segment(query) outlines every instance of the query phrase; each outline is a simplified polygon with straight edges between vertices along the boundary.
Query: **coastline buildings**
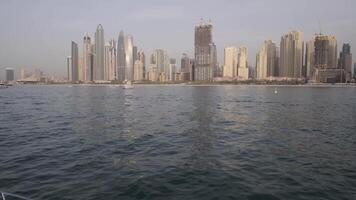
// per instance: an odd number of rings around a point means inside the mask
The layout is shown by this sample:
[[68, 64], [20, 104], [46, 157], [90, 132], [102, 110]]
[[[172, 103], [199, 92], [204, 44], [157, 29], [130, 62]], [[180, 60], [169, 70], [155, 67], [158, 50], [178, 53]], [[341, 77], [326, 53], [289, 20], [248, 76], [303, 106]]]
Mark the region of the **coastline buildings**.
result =
[[142, 74], [143, 79], [147, 78], [146, 77], [145, 75], [146, 73], [146, 60], [145, 56], [146, 57], [144, 52], [143, 50], [139, 50], [137, 54], [137, 60], [141, 62], [143, 66], [142, 65], [143, 69]]
[[310, 79], [312, 77], [314, 70], [314, 63], [315, 55], [314, 57], [315, 49], [315, 45], [314, 47], [315, 39], [314, 37], [313, 39], [312, 39], [306, 43], [305, 63], [305, 65], [303, 75], [305, 77], [308, 79]]
[[263, 45], [256, 57], [256, 79], [260, 79], [261, 80], [269, 78], [278, 77], [278, 70], [279, 72], [278, 65], [278, 49], [276, 45], [270, 40], [266, 40]]
[[13, 68], [8, 67], [5, 69], [6, 77], [6, 82], [10, 82], [15, 80], [15, 73]]
[[236, 76], [237, 76], [238, 55], [237, 48], [235, 47], [226, 47], [224, 50], [224, 60], [223, 73], [223, 77], [232, 78]]
[[94, 67], [93, 76], [94, 80], [105, 80], [104, 77], [104, 51], [105, 43], [104, 36], [104, 32], [103, 28], [101, 24], [99, 24], [95, 33], [95, 52], [94, 61], [95, 63]]
[[339, 59], [338, 62], [338, 68], [342, 70], [343, 71], [341, 81], [346, 82], [350, 82], [352, 77], [352, 59], [351, 48], [350, 44], [343, 44], [342, 50], [340, 53]]
[[140, 81], [144, 80], [144, 66], [141, 60], [136, 60], [134, 66], [134, 76], [133, 80], [136, 81]]
[[211, 23], [205, 23], [203, 22], [196, 26], [195, 27], [195, 40], [194, 45], [195, 59], [194, 80], [199, 81], [211, 81], [215, 72], [217, 66], [216, 55], [216, 47], [212, 39], [212, 29], [213, 27]]
[[91, 39], [88, 34], [86, 34], [83, 39], [83, 65], [82, 69], [84, 73], [83, 74], [84, 79], [82, 80], [85, 82], [89, 82], [93, 80], [92, 78], [93, 68], [92, 55], [93, 57], [92, 48]]
[[79, 80], [79, 68], [78, 51], [78, 44], [73, 41], [72, 40], [71, 47], [71, 79], [70, 81], [74, 82], [78, 82]]
[[133, 37], [130, 35], [126, 35], [125, 37], [125, 41], [124, 45], [125, 49], [125, 59], [126, 63], [125, 68], [125, 80], [133, 80], [133, 69], [134, 65], [133, 54]]
[[117, 55], [116, 48], [116, 41], [113, 39], [112, 38], [106, 46], [105, 44], [104, 53], [104, 80], [110, 81], [117, 80], [117, 66], [116, 61], [117, 63], [116, 53]]
[[[72, 61], [71, 56], [69, 56], [66, 58], [67, 68], [67, 79], [68, 81], [72, 81]], [[25, 79], [26, 77], [26, 73], [24, 69], [22, 72], [21, 70], [21, 79]]]
[[298, 31], [293, 31], [281, 37], [280, 50], [279, 76], [281, 77], [294, 78], [302, 78], [303, 58], [303, 44], [304, 46], [303, 37], [303, 33]]
[[117, 69], [118, 75], [117, 75], [119, 83], [125, 80], [126, 62], [125, 43], [125, 39], [124, 32], [122, 31], [120, 31], [117, 44]]
[[341, 77], [341, 69], [337, 69], [337, 41], [335, 36], [328, 36], [320, 34], [318, 34], [315, 38], [315, 44], [314, 42], [315, 50], [315, 55], [314, 61], [315, 61], [314, 65], [315, 71], [313, 79], [314, 81], [324, 83], [332, 83], [339, 82]]
[[247, 80], [249, 77], [248, 58], [248, 51], [247, 47], [243, 46], [238, 49], [238, 63], [237, 74], [240, 79]]

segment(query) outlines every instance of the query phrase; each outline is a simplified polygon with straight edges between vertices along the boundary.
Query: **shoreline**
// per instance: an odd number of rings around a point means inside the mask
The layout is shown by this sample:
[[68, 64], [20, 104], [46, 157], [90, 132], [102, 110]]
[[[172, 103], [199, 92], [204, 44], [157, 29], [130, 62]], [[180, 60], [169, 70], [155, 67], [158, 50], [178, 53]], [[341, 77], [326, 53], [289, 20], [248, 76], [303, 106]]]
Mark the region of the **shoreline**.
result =
[[[309, 88], [313, 87], [320, 88], [345, 88], [356, 87], [356, 84], [352, 83], [353, 84], [340, 84], [342, 83], [334, 84], [230, 84], [208, 83], [202, 84], [186, 83], [167, 83], [169, 84], [163, 83], [137, 83], [139, 84], [134, 84], [135, 86], [140, 87], [140, 86], [147, 87], [153, 86], [156, 87], [160, 86], [163, 87], [175, 86], [186, 87], [227, 87], [225, 86], [234, 87], [288, 87], [305, 87]], [[63, 83], [59, 83], [57, 84], [16, 84], [9, 87], [24, 86], [30, 85], [33, 86], [58, 86], [79, 87], [122, 87], [125, 85], [123, 84], [81, 84]]]

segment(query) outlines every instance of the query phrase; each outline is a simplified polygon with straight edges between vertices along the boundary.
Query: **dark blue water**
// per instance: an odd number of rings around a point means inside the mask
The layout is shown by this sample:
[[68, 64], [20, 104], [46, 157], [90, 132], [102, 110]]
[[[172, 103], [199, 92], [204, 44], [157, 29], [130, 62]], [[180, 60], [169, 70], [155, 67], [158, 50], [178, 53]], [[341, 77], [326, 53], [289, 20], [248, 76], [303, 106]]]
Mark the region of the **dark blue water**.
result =
[[124, 90], [118, 87], [90, 86], [21, 86], [0, 90], [0, 190], [23, 195], [35, 199], [106, 199], [246, 199], [250, 200], [291, 199], [356, 199], [356, 88], [278, 87], [278, 94], [274, 94], [275, 87], [253, 86], [188, 87], [180, 86], [137, 86], [132, 90]]

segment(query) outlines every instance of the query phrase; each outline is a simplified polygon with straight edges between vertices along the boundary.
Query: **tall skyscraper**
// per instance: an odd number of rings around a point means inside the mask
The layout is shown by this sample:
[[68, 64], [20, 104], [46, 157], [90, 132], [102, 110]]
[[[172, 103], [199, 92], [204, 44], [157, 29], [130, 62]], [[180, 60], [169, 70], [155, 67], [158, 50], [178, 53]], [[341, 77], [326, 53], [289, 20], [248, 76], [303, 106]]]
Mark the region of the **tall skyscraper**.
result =
[[314, 64], [315, 72], [313, 75], [313, 80], [317, 81], [318, 82], [330, 82], [332, 83], [339, 82], [341, 77], [341, 69], [337, 69], [337, 41], [335, 36], [328, 36], [320, 34], [315, 36], [315, 40], [314, 47], [315, 45]]
[[104, 30], [101, 24], [99, 24], [95, 33], [95, 55], [94, 59], [95, 63], [94, 68], [94, 80], [104, 80], [104, 51], [105, 45], [104, 34]]
[[343, 81], [350, 82], [352, 77], [352, 59], [351, 48], [350, 44], [343, 44], [343, 47], [341, 53], [340, 51], [340, 55], [338, 63], [338, 68], [342, 69], [344, 73], [343, 80]]
[[313, 37], [313, 39], [307, 42], [306, 45], [305, 63], [305, 69], [304, 76], [309, 79], [310, 77], [311, 79], [314, 69], [314, 58], [315, 48], [314, 46], [315, 40]]
[[354, 63], [353, 70], [353, 78], [356, 79], [356, 63]]
[[104, 80], [111, 80], [109, 81], [116, 80], [117, 78], [117, 67], [116, 60], [117, 62], [116, 53], [116, 41], [113, 39], [109, 41], [109, 42], [106, 46], [105, 44], [104, 62]]
[[277, 74], [278, 70], [278, 49], [275, 44], [270, 40], [266, 40], [263, 45], [262, 48], [257, 55], [256, 60], [256, 78], [259, 79], [265, 79], [269, 77], [275, 77], [279, 74]]
[[[71, 56], [69, 56], [66, 58], [67, 68], [67, 79], [68, 81], [72, 81], [72, 61]], [[26, 78], [25, 75], [25, 70], [22, 75], [21, 73], [21, 79], [25, 79]]]
[[88, 82], [92, 81], [91, 76], [92, 78], [92, 65], [93, 65], [91, 57], [92, 57], [92, 48], [91, 39], [88, 34], [86, 34], [83, 39], [83, 64], [84, 78], [84, 82]]
[[303, 39], [303, 33], [298, 31], [293, 31], [281, 37], [280, 52], [280, 68], [279, 66], [280, 72], [280, 77], [297, 78], [302, 78], [303, 58], [303, 48], [304, 44]]
[[15, 77], [15, 73], [13, 68], [9, 68], [9, 67], [5, 69], [6, 73], [6, 80], [7, 82], [14, 81]]
[[238, 56], [238, 52], [236, 47], [226, 47], [224, 50], [224, 62], [223, 73], [223, 77], [229, 77], [231, 78], [236, 76], [237, 74]]
[[249, 76], [248, 59], [248, 52], [247, 47], [243, 46], [238, 49], [238, 62], [237, 75], [242, 79], [247, 80]]
[[141, 61], [141, 62], [143, 66], [143, 74], [142, 76], [144, 80], [146, 78], [145, 73], [146, 75], [146, 61], [145, 54], [143, 50], [139, 50], [141, 51], [138, 51], [137, 56], [138, 57], [137, 60]]
[[197, 81], [210, 81], [213, 79], [214, 69], [216, 69], [216, 47], [212, 39], [212, 31], [213, 27], [211, 23], [203, 23], [203, 22], [196, 26], [195, 27], [195, 62], [194, 79]]
[[135, 62], [138, 58], [138, 50], [137, 46], [133, 46], [133, 61]]
[[189, 73], [190, 64], [190, 60], [191, 60], [188, 56], [188, 55], [184, 53], [182, 54], [181, 63], [181, 72], [185, 73]]
[[125, 80], [133, 80], [133, 69], [134, 65], [133, 54], [133, 37], [130, 35], [126, 35], [125, 40], [125, 58], [126, 62], [125, 75]]
[[72, 41], [71, 48], [71, 69], [72, 71], [71, 75], [72, 75], [71, 81], [75, 82], [79, 81], [79, 69], [78, 46], [74, 41]]
[[117, 66], [118, 80], [121, 82], [125, 80], [126, 62], [125, 42], [125, 36], [123, 31], [120, 31], [118, 39], [117, 48]]

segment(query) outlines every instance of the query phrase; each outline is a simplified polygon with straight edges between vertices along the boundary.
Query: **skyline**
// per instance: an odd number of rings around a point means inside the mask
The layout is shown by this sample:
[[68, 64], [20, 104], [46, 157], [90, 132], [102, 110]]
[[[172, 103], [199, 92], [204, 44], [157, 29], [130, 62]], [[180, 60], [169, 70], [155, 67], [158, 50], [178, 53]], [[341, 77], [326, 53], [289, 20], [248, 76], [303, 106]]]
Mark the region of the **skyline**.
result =
[[[66, 58], [70, 53], [70, 40], [78, 43], [80, 49], [82, 49], [81, 39], [87, 31], [93, 39], [97, 24], [102, 24], [105, 31], [105, 42], [112, 38], [117, 39], [121, 30], [134, 36], [135, 43], [149, 55], [156, 49], [165, 49], [171, 57], [180, 60], [182, 53], [187, 53], [190, 57], [194, 57], [194, 26], [199, 22], [200, 18], [211, 19], [214, 26], [213, 31], [214, 42], [217, 47], [219, 65], [223, 64], [223, 49], [228, 46], [246, 46], [249, 50], [249, 65], [255, 66], [255, 56], [265, 40], [270, 39], [279, 46], [281, 36], [293, 30], [303, 31], [304, 35], [304, 42], [310, 40], [313, 35], [321, 30], [325, 35], [336, 35], [338, 40], [338, 52], [340, 52], [343, 43], [350, 43], [351, 46], [356, 45], [356, 33], [351, 24], [356, 18], [356, 14], [351, 12], [356, 3], [350, 0], [345, 0], [341, 2], [316, 0], [312, 2], [303, 0], [296, 2], [286, 2], [277, 0], [266, 3], [261, 0], [247, 1], [207, 1], [200, 1], [189, 3], [185, 1], [163, 2], [165, 1], [143, 2], [133, 4], [123, 1], [117, 2], [79, 1], [69, 5], [69, 1], [59, 1], [53, 2], [39, 1], [35, 3], [23, 1], [0, 2], [1, 22], [8, 28], [0, 30], [1, 39], [0, 54], [0, 79], [4, 78], [4, 68], [9, 67], [15, 68], [17, 74], [23, 68], [30, 70], [38, 67], [50, 75], [55, 74], [66, 76]], [[122, 6], [127, 7], [114, 14], [110, 10], [120, 8]], [[303, 11], [302, 13], [294, 7], [300, 7]], [[203, 4], [205, 9], [198, 9]], [[284, 13], [288, 17], [280, 17]], [[20, 27], [27, 31], [20, 31]], [[314, 7], [319, 4], [320, 8]], [[22, 7], [17, 7], [19, 3]], [[19, 12], [14, 12], [15, 8]]]

